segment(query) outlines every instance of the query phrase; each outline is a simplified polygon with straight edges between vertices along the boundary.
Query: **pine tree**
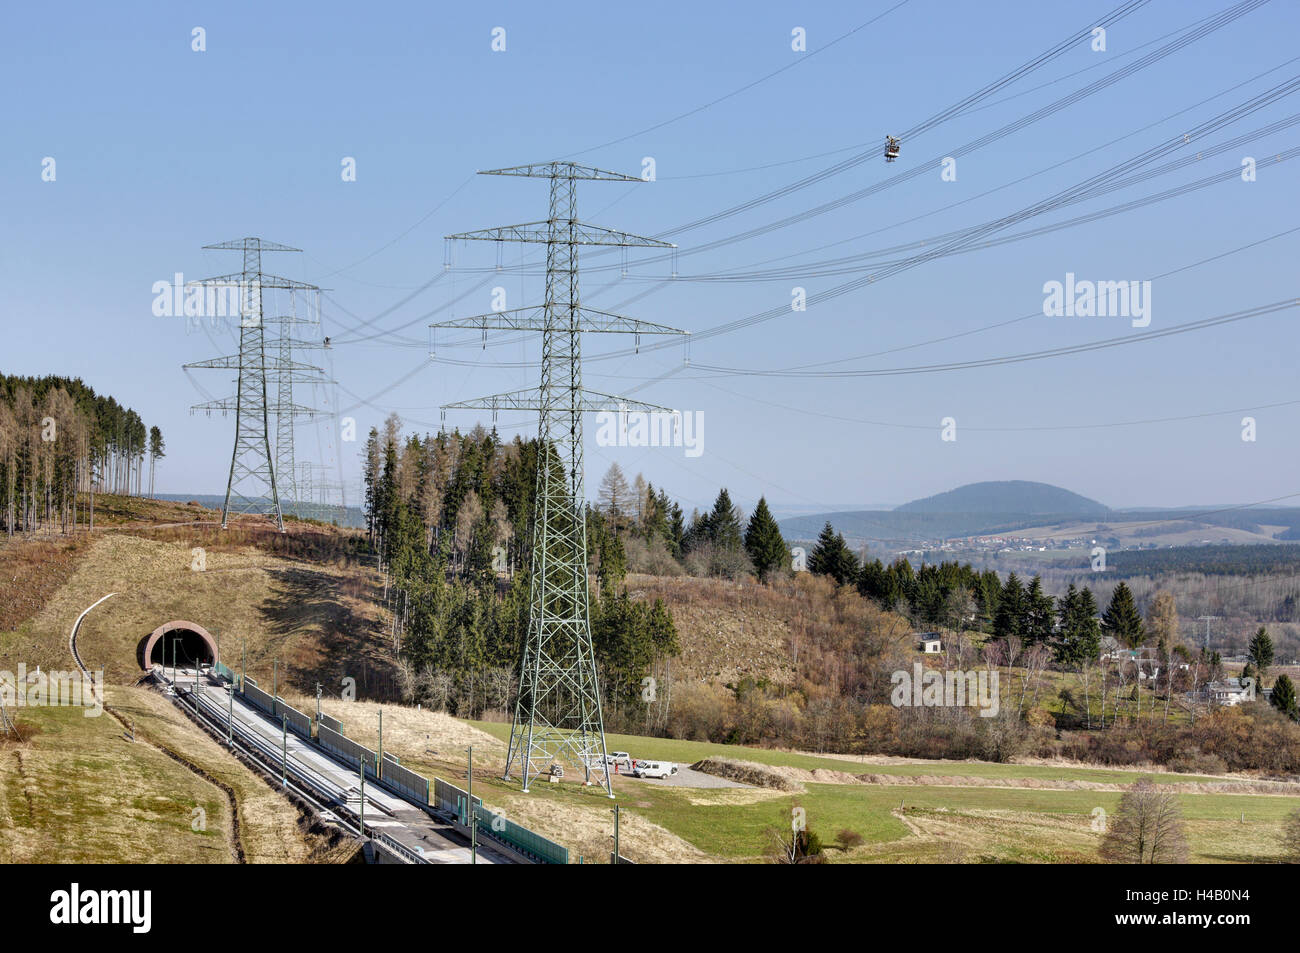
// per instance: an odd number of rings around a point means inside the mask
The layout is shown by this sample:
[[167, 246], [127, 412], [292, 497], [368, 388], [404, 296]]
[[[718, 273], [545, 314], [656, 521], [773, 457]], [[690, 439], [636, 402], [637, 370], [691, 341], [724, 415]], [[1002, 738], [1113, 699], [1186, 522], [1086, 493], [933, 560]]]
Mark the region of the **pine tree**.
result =
[[1253, 665], [1261, 682], [1266, 675], [1268, 669], [1274, 661], [1274, 646], [1271, 638], [1264, 627], [1260, 627], [1249, 643], [1248, 658]]
[[771, 513], [764, 497], [760, 497], [758, 504], [748, 524], [744, 538], [744, 546], [757, 572], [760, 582], [766, 582], [770, 573], [782, 565], [788, 557], [788, 550], [778, 525]]
[[1132, 593], [1124, 582], [1120, 582], [1113, 593], [1110, 603], [1102, 620], [1102, 628], [1107, 633], [1131, 649], [1136, 649], [1142, 642], [1146, 634], [1141, 617], [1137, 610]]
[[165, 457], [165, 446], [162, 433], [158, 426], [150, 427], [149, 438], [150, 473], [149, 486], [149, 494], [152, 499], [154, 492], [156, 463], [158, 459]]

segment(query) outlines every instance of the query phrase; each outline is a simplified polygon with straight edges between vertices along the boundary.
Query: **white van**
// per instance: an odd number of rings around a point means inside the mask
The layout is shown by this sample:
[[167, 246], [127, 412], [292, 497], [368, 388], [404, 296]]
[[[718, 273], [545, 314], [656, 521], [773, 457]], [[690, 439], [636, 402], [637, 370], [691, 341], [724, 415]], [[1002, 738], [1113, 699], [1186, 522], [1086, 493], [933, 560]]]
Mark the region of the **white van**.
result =
[[630, 770], [632, 766], [632, 761], [628, 752], [618, 751], [607, 753], [606, 763], [611, 766], [616, 766]]
[[676, 763], [664, 761], [637, 761], [634, 771], [634, 776], [641, 778], [649, 778], [662, 779], [679, 773]]

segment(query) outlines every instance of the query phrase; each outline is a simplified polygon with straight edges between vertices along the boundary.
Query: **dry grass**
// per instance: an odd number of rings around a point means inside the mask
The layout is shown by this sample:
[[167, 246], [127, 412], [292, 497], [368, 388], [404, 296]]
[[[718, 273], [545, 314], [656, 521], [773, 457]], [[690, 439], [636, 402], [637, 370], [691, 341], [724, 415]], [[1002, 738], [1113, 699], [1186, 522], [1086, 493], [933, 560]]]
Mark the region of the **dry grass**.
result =
[[787, 594], [753, 583], [689, 577], [658, 577], [635, 575], [628, 577], [628, 591], [634, 598], [649, 600], [662, 598], [673, 614], [682, 652], [672, 664], [686, 678], [732, 683], [748, 677], [779, 683], [792, 683], [794, 675], [789, 649], [792, 606]]
[[50, 597], [62, 586], [75, 570], [79, 558], [89, 547], [89, 539], [83, 536], [74, 538], [34, 539], [15, 539], [10, 542], [0, 542], [0, 632], [14, 630], [41, 611]]
[[[535, 795], [518, 794], [504, 797], [499, 805], [508, 818], [568, 847], [571, 861], [575, 863], [580, 855], [585, 862], [608, 863], [612, 849], [610, 808], [607, 804], [588, 806]], [[632, 811], [621, 812], [619, 850], [622, 855], [638, 863], [709, 863], [713, 858], [675, 834]]]
[[[362, 700], [346, 702], [334, 697], [322, 697], [321, 710], [340, 721], [348, 737], [373, 749], [378, 745], [379, 711], [383, 711], [383, 739], [385, 751], [398, 755], [403, 761], [444, 762], [461, 766], [463, 775], [467, 747], [473, 745], [476, 768], [493, 769], [499, 773], [504, 766], [506, 747], [501, 741], [463, 721], [444, 713], [405, 705]], [[315, 696], [293, 692], [281, 695], [293, 706], [315, 717]]]
[[[273, 658], [280, 658], [282, 679], [303, 685], [346, 672], [357, 678], [359, 690], [389, 691], [395, 683], [371, 596], [374, 575], [276, 557], [251, 547], [227, 546], [207, 553], [206, 572], [192, 572], [189, 537], [167, 542], [111, 531], [76, 544], [84, 550], [69, 573], [54, 582], [63, 582], [16, 632], [0, 634], [0, 669], [72, 669], [67, 635], [80, 612], [110, 591], [118, 593], [87, 616], [78, 638], [79, 649], [90, 668], [104, 667], [110, 702], [136, 724], [138, 741], [132, 744], [110, 714], [86, 720], [78, 709], [24, 709], [25, 743], [0, 747], [0, 861], [43, 861], [219, 863], [235, 860], [229, 790], [238, 802], [240, 842], [248, 862], [339, 862], [353, 858], [356, 845], [323, 829], [189, 721], [169, 701], [149, 689], [133, 687], [139, 676], [136, 647], [158, 624], [175, 619], [191, 620], [220, 635], [227, 660], [239, 668], [239, 637], [247, 640], [250, 672], [269, 685]], [[206, 831], [191, 831], [191, 811], [198, 806], [206, 813]], [[191, 763], [197, 771], [168, 756], [168, 751]]]
[[355, 678], [360, 694], [383, 697], [396, 691], [395, 670], [373, 600], [374, 574], [367, 570], [344, 570], [279, 558], [246, 547], [234, 552], [207, 551], [205, 572], [191, 571], [191, 541], [163, 542], [117, 532], [97, 538], [72, 575], [34, 618], [12, 637], [0, 636], [0, 667], [14, 669], [18, 662], [57, 668], [68, 667], [67, 634], [81, 611], [109, 592], [118, 593], [85, 618], [78, 642], [82, 657], [93, 670], [103, 665], [108, 683], [130, 683], [138, 676], [137, 646], [162, 622], [179, 619], [197, 622], [219, 637], [225, 662], [239, 669], [242, 645], [247, 645], [248, 673], [270, 683], [275, 659], [279, 659], [281, 683], [307, 690], [319, 679], [335, 686], [344, 674]]
[[[171, 701], [152, 688], [113, 688], [109, 693], [110, 703], [120, 715], [135, 722], [137, 734], [179, 753], [209, 776], [233, 789], [239, 809], [240, 839], [247, 863], [297, 863], [326, 860], [353, 849], [344, 839], [327, 834], [314, 819], [282, 796], [259, 774], [252, 772], [209, 735], [182, 714]], [[228, 836], [228, 811], [223, 811]]]
[[[106, 714], [88, 719], [80, 708], [42, 708], [25, 710], [22, 718], [41, 727], [22, 744], [7, 745], [0, 753], [0, 859], [7, 863], [227, 863], [233, 859], [229, 846], [229, 813], [223, 792], [152, 747], [127, 741], [119, 724]], [[207, 830], [195, 832], [191, 827], [196, 807], [206, 813]]]

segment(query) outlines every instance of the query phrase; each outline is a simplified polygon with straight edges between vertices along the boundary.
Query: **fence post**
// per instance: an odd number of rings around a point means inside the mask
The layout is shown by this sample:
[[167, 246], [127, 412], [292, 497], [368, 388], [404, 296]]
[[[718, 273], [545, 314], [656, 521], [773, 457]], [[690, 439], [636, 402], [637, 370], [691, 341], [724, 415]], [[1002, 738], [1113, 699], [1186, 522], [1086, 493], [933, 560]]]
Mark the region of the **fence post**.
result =
[[616, 866], [619, 862], [620, 852], [619, 831], [620, 809], [618, 805], [613, 808], [614, 820], [614, 857], [613, 862]]
[[477, 820], [472, 791], [473, 747], [472, 745], [467, 748], [468, 756], [467, 789], [467, 811], [470, 829], [471, 849], [471, 864], [477, 864]]

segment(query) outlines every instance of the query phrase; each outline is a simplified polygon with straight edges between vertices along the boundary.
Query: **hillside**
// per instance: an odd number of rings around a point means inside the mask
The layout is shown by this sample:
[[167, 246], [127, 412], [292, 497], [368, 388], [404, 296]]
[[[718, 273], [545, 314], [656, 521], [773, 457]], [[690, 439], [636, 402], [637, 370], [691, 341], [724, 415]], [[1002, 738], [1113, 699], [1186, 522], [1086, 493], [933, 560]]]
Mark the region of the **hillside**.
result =
[[827, 521], [852, 543], [885, 543], [901, 548], [913, 547], [917, 542], [991, 534], [1006, 534], [1038, 526], [1072, 521], [1087, 517], [1103, 518], [1112, 512], [1102, 504], [1057, 486], [1026, 481], [1000, 481], [969, 484], [940, 494], [906, 503], [892, 510], [862, 510], [827, 512], [790, 517], [779, 522], [783, 533], [791, 541], [814, 540]]
[[[291, 522], [288, 534], [260, 531], [255, 520], [223, 532], [212, 525], [210, 510], [105, 496], [97, 500], [96, 533], [69, 538], [0, 543], [0, 573], [15, 584], [0, 589], [0, 671], [71, 669], [68, 634], [82, 610], [109, 593], [116, 593], [85, 618], [78, 636], [79, 651], [92, 670], [103, 667], [109, 710], [95, 718], [74, 707], [20, 707], [13, 711], [21, 737], [0, 737], [0, 862], [46, 861], [203, 863], [344, 861], [355, 850], [314, 823], [182, 716], [172, 704], [151, 688], [138, 685], [137, 645], [160, 622], [186, 618], [221, 635], [223, 654], [237, 670], [246, 643], [249, 671], [267, 679], [279, 658], [281, 682], [310, 691], [316, 678], [333, 686], [344, 671], [383, 697], [396, 684], [373, 596], [377, 574], [351, 561], [349, 535]], [[206, 548], [206, 571], [191, 569], [195, 545]], [[207, 828], [192, 829], [192, 814], [201, 808]]]
[[1100, 503], [1068, 490], [1045, 483], [1013, 480], [1009, 481], [990, 481], [968, 484], [949, 491], [909, 502], [898, 507], [896, 512], [986, 514], [1104, 516], [1110, 509]]

